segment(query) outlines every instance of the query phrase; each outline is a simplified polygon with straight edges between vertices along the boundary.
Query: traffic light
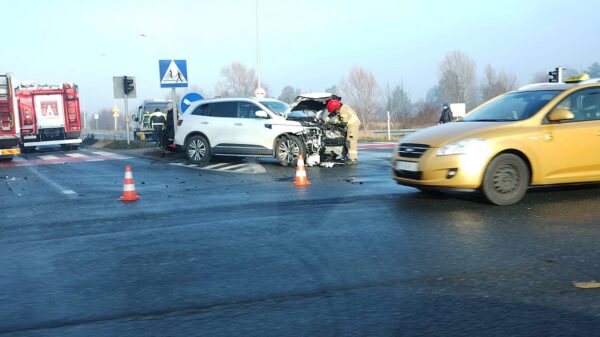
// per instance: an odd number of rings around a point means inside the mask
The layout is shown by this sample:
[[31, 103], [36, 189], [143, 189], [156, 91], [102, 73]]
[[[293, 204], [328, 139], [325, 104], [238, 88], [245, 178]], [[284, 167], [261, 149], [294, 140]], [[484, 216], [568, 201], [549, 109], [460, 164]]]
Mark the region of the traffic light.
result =
[[557, 67], [554, 71], [550, 71], [549, 74], [550, 77], [549, 80], [550, 83], [562, 83], [562, 72], [563, 68], [561, 67]]
[[123, 79], [123, 87], [125, 95], [127, 95], [131, 92], [134, 91], [134, 79], [130, 77], [126, 76], [124, 76]]

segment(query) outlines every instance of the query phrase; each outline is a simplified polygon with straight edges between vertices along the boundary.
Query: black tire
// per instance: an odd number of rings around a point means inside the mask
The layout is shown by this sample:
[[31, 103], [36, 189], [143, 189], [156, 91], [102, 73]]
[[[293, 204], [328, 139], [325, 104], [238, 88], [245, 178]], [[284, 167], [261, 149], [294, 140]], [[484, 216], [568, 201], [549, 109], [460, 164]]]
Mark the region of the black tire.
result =
[[206, 138], [200, 135], [194, 135], [188, 139], [185, 145], [185, 151], [188, 161], [199, 166], [206, 166], [210, 161], [211, 157], [210, 146]]
[[9, 156], [0, 156], [0, 162], [9, 162], [13, 160], [13, 156], [11, 155]]
[[34, 153], [36, 151], [36, 147], [26, 147], [22, 146], [20, 147], [21, 153], [27, 154], [25, 153]]
[[292, 135], [288, 135], [282, 137], [278, 139], [275, 145], [275, 155], [280, 165], [285, 167], [298, 165], [297, 164], [298, 155], [302, 155], [305, 161], [306, 159], [306, 152], [304, 144], [298, 137]]
[[490, 203], [497, 205], [510, 205], [518, 202], [523, 198], [528, 188], [530, 180], [530, 170], [522, 158], [512, 154], [501, 154], [492, 160], [486, 169], [483, 180], [482, 186], [482, 190], [485, 197]]
[[78, 150], [78, 145], [73, 145], [63, 144], [61, 145], [60, 146], [62, 151], [67, 151]]

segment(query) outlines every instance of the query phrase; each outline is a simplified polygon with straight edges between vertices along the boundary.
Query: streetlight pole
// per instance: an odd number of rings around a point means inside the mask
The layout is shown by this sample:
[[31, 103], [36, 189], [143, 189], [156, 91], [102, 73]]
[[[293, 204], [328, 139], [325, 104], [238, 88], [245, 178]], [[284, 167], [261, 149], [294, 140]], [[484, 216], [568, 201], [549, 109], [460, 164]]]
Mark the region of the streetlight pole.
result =
[[259, 0], [256, 0], [256, 64], [257, 80], [257, 84], [258, 88], [261, 88], [260, 67], [260, 49], [259, 28]]

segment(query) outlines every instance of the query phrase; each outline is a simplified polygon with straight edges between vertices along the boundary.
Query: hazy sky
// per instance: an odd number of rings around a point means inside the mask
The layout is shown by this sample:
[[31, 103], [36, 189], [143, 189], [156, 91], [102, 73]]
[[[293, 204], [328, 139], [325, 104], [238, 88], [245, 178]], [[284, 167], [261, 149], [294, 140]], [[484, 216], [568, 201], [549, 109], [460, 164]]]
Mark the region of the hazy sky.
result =
[[[437, 83], [437, 66], [448, 51], [459, 49], [476, 61], [479, 78], [486, 64], [517, 74], [519, 84], [527, 83], [535, 72], [551, 70], [558, 65], [581, 69], [600, 59], [600, 45], [597, 41], [600, 0], [463, 1], [307, 0], [259, 0], [261, 48], [261, 79], [271, 87], [271, 96], [277, 97], [285, 85], [292, 85], [306, 91], [320, 91], [340, 81], [355, 64], [370, 70], [382, 86], [403, 83], [413, 100], [424, 97], [428, 89]], [[137, 100], [166, 97], [171, 89], [159, 89], [158, 59], [187, 59], [189, 83], [212, 94], [222, 66], [237, 60], [253, 68], [256, 63], [255, 0], [137, 1], [46, 1], [29, 0], [3, 2], [3, 28], [0, 56], [0, 72], [11, 72], [16, 79], [47, 83], [77, 82], [86, 110], [93, 112], [113, 105], [112, 76], [133, 74], [137, 80]]]

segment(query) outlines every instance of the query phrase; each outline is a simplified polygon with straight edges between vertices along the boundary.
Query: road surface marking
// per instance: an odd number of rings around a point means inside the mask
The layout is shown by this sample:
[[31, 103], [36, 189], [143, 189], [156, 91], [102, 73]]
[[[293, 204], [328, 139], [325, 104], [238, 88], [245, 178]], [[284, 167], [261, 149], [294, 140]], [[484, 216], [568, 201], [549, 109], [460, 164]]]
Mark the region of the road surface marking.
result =
[[43, 160], [52, 160], [59, 159], [59, 157], [52, 155], [38, 155], [38, 159], [39, 158]]
[[215, 169], [225, 166], [229, 165], [229, 163], [217, 163], [219, 164], [208, 165], [210, 166], [205, 166], [204, 169]]
[[241, 163], [243, 164], [240, 164], [219, 168], [216, 170], [233, 170], [242, 167], [246, 166], [248, 164]]
[[265, 173], [266, 169], [262, 165], [253, 163], [223, 163], [215, 164], [208, 166], [204, 167], [200, 167], [194, 164], [184, 163], [179, 162], [177, 163], [168, 163], [171, 165], [189, 168], [199, 170], [213, 171], [224, 172], [241, 173], [252, 174]]
[[47, 184], [58, 193], [63, 195], [69, 199], [74, 199], [78, 197], [77, 193], [74, 191], [66, 188], [62, 186], [56, 182], [47, 177], [41, 173], [33, 166], [28, 166], [27, 169], [39, 178], [39, 179]]
[[82, 158], [89, 157], [89, 156], [79, 153], [69, 153], [65, 155], [73, 158]]
[[14, 157], [12, 161], [4, 162], [0, 162], [0, 167], [15, 167], [39, 165], [60, 164], [82, 162], [91, 162], [113, 160], [118, 160], [131, 159], [131, 156], [124, 156], [109, 152], [103, 151], [97, 151], [93, 152], [91, 151], [83, 150], [86, 154], [77, 152], [65, 153], [56, 152], [55, 155], [43, 154], [22, 154]]

